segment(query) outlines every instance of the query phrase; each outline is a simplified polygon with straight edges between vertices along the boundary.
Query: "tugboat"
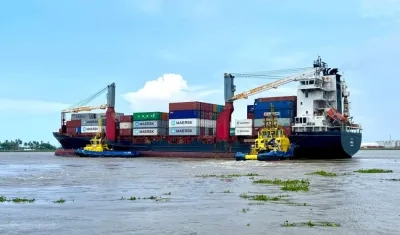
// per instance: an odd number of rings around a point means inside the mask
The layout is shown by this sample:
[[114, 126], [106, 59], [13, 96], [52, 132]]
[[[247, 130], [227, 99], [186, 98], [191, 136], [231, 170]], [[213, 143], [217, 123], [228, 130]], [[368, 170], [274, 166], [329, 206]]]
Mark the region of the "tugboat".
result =
[[258, 136], [254, 143], [251, 147], [250, 153], [246, 154], [242, 152], [237, 152], [235, 157], [237, 161], [254, 160], [263, 161], [275, 161], [291, 159], [294, 155], [294, 151], [296, 146], [295, 144], [291, 144], [289, 138], [285, 134], [282, 126], [278, 125], [275, 115], [274, 111], [274, 107], [271, 103], [270, 116], [269, 121], [265, 116], [264, 125], [258, 132]]
[[77, 156], [82, 157], [112, 157], [127, 158], [138, 157], [140, 153], [133, 151], [116, 151], [108, 147], [107, 143], [102, 132], [102, 119], [100, 118], [98, 122], [99, 128], [99, 132], [90, 140], [90, 144], [88, 144], [83, 148], [77, 149], [75, 153]]

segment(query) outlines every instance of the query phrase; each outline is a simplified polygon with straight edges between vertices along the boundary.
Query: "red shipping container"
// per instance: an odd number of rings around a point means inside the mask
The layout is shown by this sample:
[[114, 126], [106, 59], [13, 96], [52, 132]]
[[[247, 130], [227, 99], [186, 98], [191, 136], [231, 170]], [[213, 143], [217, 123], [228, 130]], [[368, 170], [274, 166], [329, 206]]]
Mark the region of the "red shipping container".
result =
[[131, 115], [124, 115], [119, 117], [120, 121], [121, 122], [133, 122], [133, 116]]
[[162, 120], [166, 120], [165, 121], [169, 119], [169, 114], [167, 113], [162, 113]]
[[74, 127], [67, 127], [66, 129], [66, 133], [71, 134], [76, 133], [76, 128]]
[[120, 129], [119, 132], [120, 136], [125, 136], [123, 137], [132, 136], [132, 129]]
[[247, 119], [254, 119], [254, 113], [247, 113]]
[[66, 127], [69, 128], [73, 128], [80, 127], [81, 125], [81, 120], [71, 120], [66, 122]]
[[297, 102], [297, 96], [282, 96], [280, 97], [268, 97], [258, 98], [259, 102], [266, 102], [283, 101], [290, 101]]
[[173, 103], [169, 103], [169, 111], [173, 111], [188, 110], [201, 110], [200, 104], [201, 103], [196, 101], [194, 102], [187, 102]]

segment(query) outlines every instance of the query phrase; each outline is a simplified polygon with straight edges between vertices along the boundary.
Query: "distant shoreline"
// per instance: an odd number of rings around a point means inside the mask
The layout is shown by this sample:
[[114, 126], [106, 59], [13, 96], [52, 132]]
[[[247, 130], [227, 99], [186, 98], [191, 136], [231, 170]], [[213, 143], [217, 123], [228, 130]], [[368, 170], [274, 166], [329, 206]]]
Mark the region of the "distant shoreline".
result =
[[362, 148], [359, 150], [400, 150], [400, 148]]
[[55, 150], [0, 150], [0, 153], [5, 152], [28, 152], [26, 153], [33, 152], [55, 152]]

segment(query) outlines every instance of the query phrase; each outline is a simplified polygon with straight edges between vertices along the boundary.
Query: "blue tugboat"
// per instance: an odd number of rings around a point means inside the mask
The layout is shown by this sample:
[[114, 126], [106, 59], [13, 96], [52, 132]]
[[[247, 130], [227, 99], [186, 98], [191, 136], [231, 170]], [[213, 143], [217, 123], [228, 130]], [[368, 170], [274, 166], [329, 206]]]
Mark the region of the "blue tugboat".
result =
[[106, 141], [105, 140], [102, 136], [102, 131], [101, 125], [102, 127], [102, 121], [100, 117], [99, 122], [99, 127], [100, 132], [95, 135], [90, 141], [90, 144], [86, 145], [84, 148], [80, 148], [75, 151], [75, 155], [82, 157], [110, 157], [125, 158], [129, 158], [138, 157], [139, 153], [135, 151], [116, 151], [109, 148]]

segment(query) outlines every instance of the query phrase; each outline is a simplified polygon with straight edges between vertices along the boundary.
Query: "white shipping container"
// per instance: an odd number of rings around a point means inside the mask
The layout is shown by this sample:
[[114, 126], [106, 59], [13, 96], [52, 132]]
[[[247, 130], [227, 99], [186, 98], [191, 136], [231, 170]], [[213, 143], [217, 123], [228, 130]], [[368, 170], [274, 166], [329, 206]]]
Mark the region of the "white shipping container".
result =
[[[277, 121], [279, 125], [284, 126], [291, 126], [292, 123], [292, 119], [290, 118], [277, 118]], [[254, 127], [260, 127], [264, 126], [264, 123], [265, 119], [254, 119]], [[267, 120], [268, 122], [268, 119]]]
[[75, 120], [88, 119], [94, 119], [96, 118], [96, 114], [94, 113], [78, 113], [76, 114], [71, 114], [71, 120]]
[[235, 130], [235, 135], [238, 136], [251, 136], [253, 134], [253, 130], [252, 128], [236, 127]]
[[149, 136], [166, 135], [167, 133], [167, 129], [165, 128], [143, 128], [139, 129], [133, 129], [133, 136]]
[[182, 127], [180, 128], [169, 128], [169, 135], [172, 136], [185, 136], [200, 135], [200, 127]]
[[200, 127], [205, 127], [206, 120], [205, 119], [201, 119], [200, 122]]
[[147, 121], [148, 120], [144, 121], [134, 121], [133, 123], [133, 127], [136, 128], [163, 128], [167, 127], [167, 123], [166, 121], [158, 120], [153, 120]]
[[133, 124], [131, 123], [133, 122], [123, 122], [119, 123], [119, 128], [122, 129], [132, 129]]
[[200, 119], [170, 119], [169, 122], [169, 127], [175, 128], [186, 127], [199, 127], [200, 125]]
[[[95, 126], [99, 125], [99, 119], [81, 119], [81, 126]], [[106, 119], [102, 119], [102, 126], [106, 126]]]
[[213, 127], [212, 124], [212, 120], [206, 120], [206, 122], [205, 127], [208, 128], [212, 128]]
[[[98, 130], [100, 130], [98, 126], [82, 126], [81, 129], [81, 133], [96, 133], [100, 131]], [[103, 125], [101, 129], [103, 133], [104, 132], [105, 132], [106, 129]]]
[[247, 128], [251, 128], [253, 125], [253, 120], [251, 119], [243, 119], [239, 120], [236, 120], [235, 124], [235, 128], [236, 127], [242, 128], [240, 127]]
[[216, 120], [212, 120], [212, 127], [215, 128], [216, 128]]

